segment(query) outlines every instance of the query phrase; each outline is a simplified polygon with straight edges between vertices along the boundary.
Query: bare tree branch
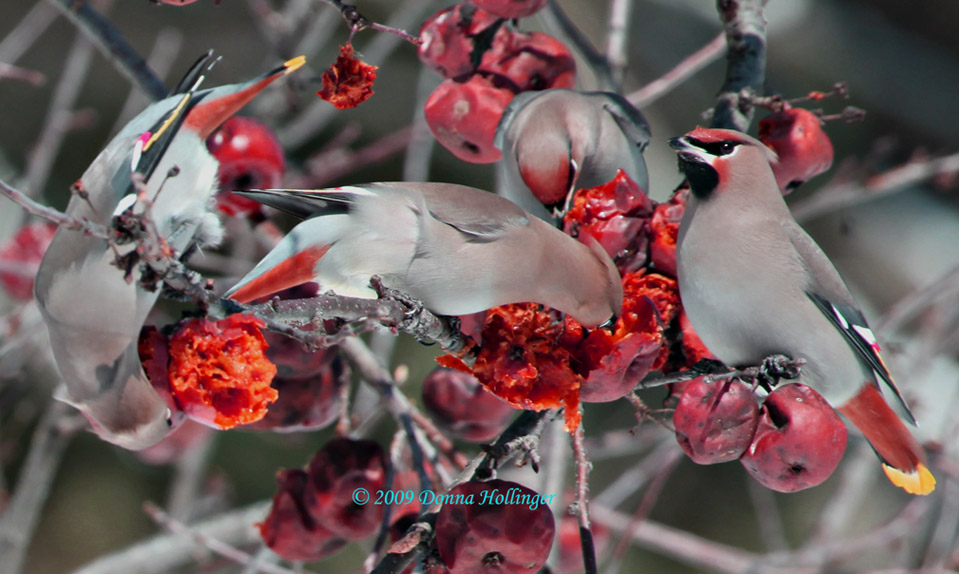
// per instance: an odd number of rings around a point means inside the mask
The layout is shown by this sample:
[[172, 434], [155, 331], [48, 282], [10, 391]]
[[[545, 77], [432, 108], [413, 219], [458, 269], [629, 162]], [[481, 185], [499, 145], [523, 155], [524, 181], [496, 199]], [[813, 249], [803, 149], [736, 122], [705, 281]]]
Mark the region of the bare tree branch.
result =
[[728, 47], [726, 79], [721, 89], [713, 113], [711, 127], [747, 131], [754, 112], [750, 97], [762, 95], [765, 78], [766, 52], [766, 24], [764, 16], [764, 0], [717, 0], [717, 7], [724, 25]]

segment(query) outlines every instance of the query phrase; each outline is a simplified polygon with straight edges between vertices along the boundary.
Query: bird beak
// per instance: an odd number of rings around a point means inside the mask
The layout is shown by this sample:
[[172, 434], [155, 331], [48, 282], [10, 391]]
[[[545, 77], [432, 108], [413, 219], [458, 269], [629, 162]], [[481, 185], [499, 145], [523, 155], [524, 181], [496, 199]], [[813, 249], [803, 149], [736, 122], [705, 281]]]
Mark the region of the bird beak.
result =
[[224, 93], [218, 93], [220, 89], [215, 89], [209, 98], [198, 103], [190, 110], [183, 126], [192, 130], [204, 140], [227, 119], [237, 112], [276, 79], [293, 72], [305, 65], [306, 61], [305, 56], [299, 56], [286, 62], [263, 75], [248, 82], [232, 86]]
[[618, 317], [614, 314], [605, 322], [598, 326], [600, 328], [606, 330], [611, 334], [615, 334]]
[[677, 151], [687, 150], [691, 147], [686, 140], [685, 137], [675, 137], [667, 140], [670, 147]]

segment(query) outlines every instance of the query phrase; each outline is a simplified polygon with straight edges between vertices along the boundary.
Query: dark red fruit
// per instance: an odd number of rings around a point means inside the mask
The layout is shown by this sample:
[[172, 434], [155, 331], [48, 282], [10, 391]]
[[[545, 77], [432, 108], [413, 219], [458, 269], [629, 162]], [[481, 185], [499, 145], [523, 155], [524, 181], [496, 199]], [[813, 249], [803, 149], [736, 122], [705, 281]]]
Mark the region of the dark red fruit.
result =
[[287, 560], [316, 561], [335, 553], [347, 543], [345, 539], [335, 535], [311, 516], [304, 502], [304, 498], [309, 488], [309, 477], [304, 470], [283, 470], [278, 473], [278, 490], [274, 497], [270, 512], [264, 522], [259, 525], [261, 537], [268, 547]]
[[835, 410], [814, 390], [802, 384], [794, 383], [779, 387], [767, 397], [762, 407], [761, 419], [751, 444], [740, 460], [747, 472], [767, 488], [782, 492], [794, 492], [818, 485], [832, 474], [842, 457], [847, 443], [847, 429]]
[[546, 4], [548, 0], [473, 0], [474, 4], [490, 13], [502, 18], [515, 19], [526, 17], [531, 15], [542, 9]]
[[546, 561], [554, 538], [555, 524], [553, 515], [539, 494], [517, 483], [497, 479], [486, 482], [471, 481], [452, 488], [438, 515], [436, 523], [436, 543], [440, 556], [452, 574], [529, 574], [537, 571]]
[[483, 52], [489, 48], [495, 38], [510, 34], [507, 30], [497, 25], [500, 19], [468, 2], [460, 3], [433, 14], [423, 25], [420, 31], [421, 44], [418, 49], [418, 54], [421, 61], [445, 78], [457, 78], [473, 73], [481, 58]]
[[261, 210], [260, 204], [254, 200], [231, 193], [230, 190], [265, 189], [280, 187], [285, 169], [285, 156], [278, 140], [270, 128], [258, 120], [247, 117], [231, 117], [207, 139], [207, 148], [219, 163], [217, 204], [220, 211], [231, 216], [255, 214]]
[[425, 118], [435, 138], [448, 150], [461, 160], [479, 164], [490, 163], [500, 160], [501, 152], [494, 146], [494, 136], [501, 116], [514, 94], [509, 90], [495, 87], [490, 81], [475, 74], [465, 82], [446, 80], [435, 89], [425, 104]]
[[759, 420], [759, 409], [751, 388], [738, 380], [712, 381], [707, 377], [699, 377], [687, 385], [674, 413], [673, 419], [677, 441], [689, 457], [698, 464], [713, 464], [737, 460], [751, 443]]
[[57, 225], [43, 221], [37, 221], [23, 226], [0, 246], [0, 282], [10, 296], [22, 300], [30, 300], [33, 296], [34, 280], [44, 253], [50, 244], [57, 230]]
[[834, 151], [830, 139], [823, 130], [821, 119], [814, 113], [802, 108], [788, 108], [770, 115], [760, 121], [759, 132], [759, 139], [778, 154], [779, 160], [772, 167], [780, 189], [787, 194], [804, 182], [828, 170], [832, 166]]
[[442, 428], [454, 436], [472, 442], [488, 442], [497, 437], [508, 425], [517, 411], [507, 403], [488, 391], [472, 374], [445, 368], [437, 368], [424, 379], [423, 388], [423, 401], [425, 409], [432, 419]]
[[654, 204], [640, 187], [624, 171], [619, 170], [613, 180], [597, 187], [578, 190], [573, 197], [572, 205], [564, 218], [564, 231], [573, 236], [589, 235], [597, 240], [613, 258], [622, 274], [636, 271], [645, 266], [647, 262], [648, 236], [646, 232], [655, 209]]
[[[375, 442], [367, 440], [355, 440], [344, 438], [335, 438], [327, 443], [314, 457], [309, 465], [309, 485], [305, 495], [306, 507], [317, 521], [329, 527], [337, 536], [350, 540], [360, 540], [375, 533], [380, 524], [384, 507], [373, 503], [376, 492], [384, 488], [386, 472], [386, 459], [382, 448]], [[355, 499], [354, 495], [360, 488], [364, 488], [370, 499]]]
[[676, 276], [676, 251], [679, 227], [685, 210], [685, 195], [676, 193], [669, 202], [658, 204], [655, 209], [649, 224], [649, 260], [658, 272], [674, 277]]
[[507, 35], [497, 35], [491, 49], [484, 54], [477, 72], [492, 77], [497, 85], [505, 84], [517, 92], [555, 88], [573, 88], [575, 84], [575, 61], [569, 49], [560, 41], [547, 34], [539, 32], [512, 32]]

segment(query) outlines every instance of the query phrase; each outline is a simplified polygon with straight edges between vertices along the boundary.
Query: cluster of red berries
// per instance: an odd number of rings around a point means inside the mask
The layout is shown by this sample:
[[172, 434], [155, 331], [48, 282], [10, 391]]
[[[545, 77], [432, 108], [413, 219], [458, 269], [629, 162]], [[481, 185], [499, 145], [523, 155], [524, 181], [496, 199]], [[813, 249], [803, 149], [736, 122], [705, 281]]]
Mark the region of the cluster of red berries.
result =
[[[647, 373], [654, 370], [673, 370], [693, 364], [708, 353], [693, 335], [684, 338], [678, 346], [667, 335], [668, 331], [691, 332], [687, 322], [681, 322], [682, 312], [675, 273], [676, 238], [684, 204], [683, 193], [659, 205], [621, 170], [612, 181], [594, 188], [578, 190], [563, 221], [564, 230], [583, 241], [598, 241], [612, 256], [622, 275], [624, 294], [623, 310], [613, 330], [584, 328], [573, 319], [533, 304], [516, 304], [494, 308], [486, 313], [474, 364], [470, 370], [490, 391], [516, 406], [529, 409], [566, 408], [566, 427], [571, 430], [579, 425], [579, 402], [607, 402], [626, 396]], [[444, 364], [461, 369], [467, 368], [456, 360], [443, 358]]]
[[278, 474], [278, 486], [269, 515], [260, 526], [261, 537], [274, 552], [290, 560], [317, 561], [334, 553], [351, 541], [364, 539], [375, 533], [380, 526], [385, 507], [370, 500], [355, 497], [357, 492], [366, 492], [371, 496], [384, 489], [386, 483], [387, 461], [382, 448], [374, 441], [337, 438], [330, 441], [319, 450], [305, 469], [282, 470]]
[[437, 140], [458, 158], [471, 163], [493, 163], [501, 156], [494, 144], [495, 131], [504, 110], [514, 96], [519, 92], [555, 88], [573, 88], [575, 81], [575, 64], [572, 54], [564, 44], [544, 33], [517, 31], [510, 20], [531, 15], [546, 5], [544, 0], [475, 0], [462, 2], [436, 13], [425, 22], [420, 32], [422, 43], [419, 49], [420, 60], [445, 78], [428, 99], [425, 106], [426, 121]]
[[785, 384], [772, 391], [759, 406], [755, 392], [749, 386], [738, 380], [714, 380], [704, 376], [685, 383], [674, 385], [672, 391], [679, 396], [673, 419], [677, 440], [687, 455], [697, 464], [712, 464], [739, 460], [750, 475], [768, 488], [782, 492], [793, 492], [818, 485], [831, 475], [837, 466], [845, 450], [847, 439], [846, 427], [834, 409], [814, 390], [802, 384]]

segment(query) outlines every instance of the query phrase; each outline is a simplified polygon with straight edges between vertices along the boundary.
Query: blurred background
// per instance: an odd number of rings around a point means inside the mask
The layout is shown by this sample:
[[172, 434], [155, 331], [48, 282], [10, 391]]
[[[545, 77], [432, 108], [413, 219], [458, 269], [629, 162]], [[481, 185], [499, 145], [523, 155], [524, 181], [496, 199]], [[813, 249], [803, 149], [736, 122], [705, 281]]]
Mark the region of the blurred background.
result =
[[[590, 437], [621, 436], [613, 446], [598, 443], [591, 488], [631, 516], [648, 488], [619, 493], [616, 480], [625, 475], [643, 485], [656, 476], [658, 456], [678, 465], [662, 485], [647, 518], [687, 533], [680, 545], [705, 540], [753, 553], [794, 549], [825, 552], [830, 538], [861, 536], [893, 523], [892, 544], [874, 536], [847, 565], [852, 571], [929, 567], [929, 572], [955, 569], [959, 521], [959, 369], [955, 363], [959, 344], [959, 198], [956, 159], [939, 174], [928, 168], [929, 160], [959, 152], [959, 40], [955, 33], [959, 4], [948, 0], [907, 3], [894, 0], [770, 0], [767, 7], [768, 37], [767, 91], [792, 98], [845, 82], [850, 96], [808, 104], [831, 115], [852, 104], [868, 112], [861, 123], [830, 122], [826, 129], [836, 148], [835, 166], [788, 197], [798, 216], [835, 262], [887, 343], [892, 370], [922, 423], [920, 438], [932, 446], [941, 487], [919, 504], [884, 482], [867, 446], [853, 438], [840, 470], [822, 486], [790, 496], [760, 490], [737, 463], [702, 468], [656, 450], [664, 434], [646, 423], [635, 437], [622, 432], [636, 422], [628, 402], [587, 406], [585, 424]], [[92, 2], [171, 86], [199, 55], [211, 48], [221, 57], [206, 85], [230, 83], [250, 78], [301, 52], [310, 63], [244, 110], [273, 126], [287, 152], [288, 180], [333, 184], [401, 179], [408, 174], [492, 189], [492, 167], [466, 164], [414, 134], [413, 153], [430, 155], [404, 167], [406, 139], [388, 139], [416, 123], [417, 102], [441, 80], [418, 62], [415, 47], [394, 36], [369, 30], [357, 33], [353, 44], [364, 60], [380, 67], [372, 99], [352, 110], [338, 111], [315, 96], [321, 74], [334, 60], [349, 31], [336, 10], [318, 0], [206, 0], [184, 7], [151, 4], [148, 0]], [[70, 187], [117, 129], [148, 102], [49, 2], [0, 2], [0, 61], [30, 72], [23, 79], [0, 77], [0, 178], [58, 208], [64, 208]], [[159, 528], [140, 508], [147, 499], [165, 506], [184, 470], [176, 465], [152, 465], [83, 431], [70, 440], [29, 547], [25, 573], [68, 572], [159, 533]], [[333, 433], [328, 430], [292, 435], [231, 431], [210, 436], [194, 479], [197, 495], [187, 523], [266, 499], [274, 492], [276, 470], [301, 466]], [[634, 0], [628, 23], [626, 94], [659, 77], [722, 31], [714, 3], [698, 0]], [[57, 380], [41, 337], [21, 335], [0, 340], [0, 456], [3, 493], [15, 491], [32, 433]], [[701, 123], [722, 83], [726, 67], [722, 57], [643, 110], [655, 136], [646, 154], [653, 198], [666, 199], [680, 181], [674, 156], [664, 141]], [[357, 7], [370, 19], [415, 32], [428, 15], [453, 3], [446, 0], [360, 0]], [[630, 548], [620, 572], [723, 572], [642, 542]], [[596, 47], [605, 45], [610, 7], [605, 0], [563, 0], [558, 2]], [[409, 367], [407, 394], [413, 398], [436, 353], [400, 337], [393, 364]], [[359, 572], [369, 544], [355, 544], [309, 571]], [[183, 572], [238, 572], [244, 569], [193, 549]], [[10, 236], [24, 220], [21, 209], [0, 199], [0, 241]], [[37, 320], [28, 308], [0, 295], [7, 336], [11, 321]], [[877, 180], [875, 174], [909, 166], [903, 184]], [[595, 80], [580, 60], [580, 88], [596, 89]], [[536, 15], [521, 22], [520, 28], [553, 30]], [[373, 433], [386, 445], [393, 429], [387, 421]], [[658, 408], [663, 393], [649, 392], [646, 404]], [[538, 480], [525, 468], [518, 481]]]

